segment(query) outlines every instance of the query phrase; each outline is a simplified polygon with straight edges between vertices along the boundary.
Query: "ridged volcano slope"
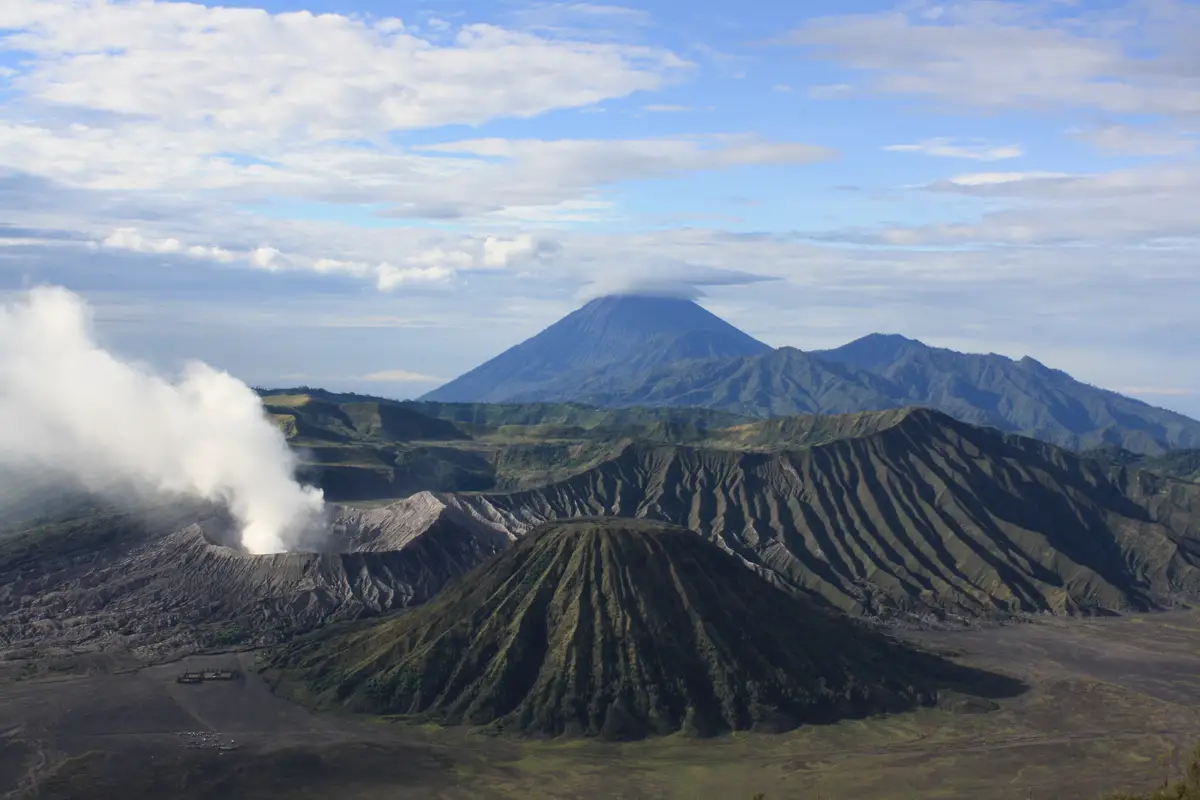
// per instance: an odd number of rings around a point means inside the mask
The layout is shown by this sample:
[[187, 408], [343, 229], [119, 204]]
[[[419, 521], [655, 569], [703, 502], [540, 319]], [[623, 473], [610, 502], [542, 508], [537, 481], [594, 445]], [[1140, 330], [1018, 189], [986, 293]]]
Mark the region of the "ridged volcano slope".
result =
[[686, 529], [644, 520], [604, 519], [555, 523], [536, 529], [514, 547], [447, 589], [426, 605], [351, 632], [326, 629], [298, 641], [273, 657], [272, 668], [284, 670], [284, 687], [299, 679], [321, 701], [363, 712], [411, 715], [450, 724], [492, 725], [501, 730], [550, 735], [583, 734], [625, 739], [684, 730], [697, 735], [751, 728], [776, 730], [931, 703], [948, 683], [965, 689], [982, 675], [904, 647], [848, 619], [818, 609], [769, 585], [720, 549]]
[[686, 526], [715, 541], [782, 586], [846, 610], [880, 616], [938, 615], [993, 616], [1016, 612], [1099, 613], [1154, 609], [1200, 596], [1200, 486], [1147, 473], [1109, 467], [1042, 443], [960, 423], [938, 412], [911, 409], [880, 429], [862, 422], [863, 435], [792, 452], [758, 453], [638, 444], [593, 469], [544, 488], [517, 493], [442, 497], [519, 535], [544, 520], [601, 515], [655, 518]]

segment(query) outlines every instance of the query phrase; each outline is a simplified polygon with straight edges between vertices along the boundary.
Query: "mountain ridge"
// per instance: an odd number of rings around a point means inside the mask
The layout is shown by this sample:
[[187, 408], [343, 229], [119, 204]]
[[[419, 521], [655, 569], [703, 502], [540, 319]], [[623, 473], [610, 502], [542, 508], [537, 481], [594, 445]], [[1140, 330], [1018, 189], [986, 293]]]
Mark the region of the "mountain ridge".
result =
[[359, 712], [397, 714], [444, 724], [484, 725], [498, 731], [538, 735], [587, 735], [619, 740], [676, 733], [707, 735], [733, 730], [782, 731], [799, 725], [933, 704], [948, 681], [966, 684], [971, 671], [899, 644], [847, 618], [817, 610], [767, 584], [692, 531], [662, 522], [608, 518], [549, 523], [532, 531], [510, 549], [452, 585], [423, 607], [352, 629], [319, 631], [277, 651], [268, 669], [305, 688], [309, 699]]
[[893, 423], [801, 450], [754, 452], [632, 442], [613, 458], [563, 481], [520, 492], [441, 496], [443, 502], [463, 505], [519, 537], [541, 522], [583, 516], [647, 517], [681, 525], [701, 533], [780, 586], [819, 602], [856, 613], [898, 620], [1004, 618], [1015, 613], [1104, 614], [1167, 608], [1182, 598], [1200, 599], [1200, 485], [1103, 464], [1039, 441], [972, 426], [927, 408], [886, 415]]
[[767, 352], [770, 348], [689, 300], [641, 295], [613, 295], [594, 299], [529, 339], [514, 346], [454, 380], [420, 397], [422, 401], [465, 401], [502, 402], [522, 393], [540, 391], [549, 385], [568, 386], [572, 375], [603, 368], [617, 368], [636, 371], [683, 359], [731, 357]]
[[[915, 405], [934, 407], [963, 421], [1034, 437], [1078, 451], [1113, 446], [1151, 455], [1179, 448], [1200, 448], [1200, 421], [1079, 381], [1028, 356], [1016, 360], [997, 354], [969, 354], [931, 346], [898, 334], [870, 334], [836, 349], [807, 352], [791, 347], [771, 349], [686, 300], [617, 298], [597, 299], [527, 340], [423, 398], [470, 401], [567, 402], [606, 407], [695, 407], [756, 417], [859, 412]], [[628, 317], [656, 317], [653, 336], [636, 333], [624, 345], [625, 357], [564, 359], [553, 355], [563, 352], [588, 353], [602, 349], [611, 330], [599, 308], [643, 303], [643, 314]], [[720, 331], [721, 347], [674, 346], [696, 332]], [[653, 313], [661, 302], [672, 313]]]

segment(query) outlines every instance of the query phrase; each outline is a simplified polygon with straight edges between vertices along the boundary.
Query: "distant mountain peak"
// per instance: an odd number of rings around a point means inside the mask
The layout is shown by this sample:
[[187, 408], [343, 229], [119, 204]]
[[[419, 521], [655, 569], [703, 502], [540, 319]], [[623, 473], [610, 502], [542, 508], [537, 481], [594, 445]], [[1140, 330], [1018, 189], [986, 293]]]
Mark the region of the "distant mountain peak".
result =
[[690, 299], [649, 294], [617, 294], [595, 298], [537, 334], [453, 381], [425, 395], [422, 399], [449, 402], [499, 402], [522, 399], [537, 399], [541, 393], [570, 384], [574, 376], [609, 368], [641, 370], [690, 359], [742, 357], [770, 352], [771, 348], [727, 323]]
[[876, 343], [913, 344], [925, 346], [921, 341], [896, 333], [886, 333], [877, 332], [864, 335], [850, 344], [861, 343]]

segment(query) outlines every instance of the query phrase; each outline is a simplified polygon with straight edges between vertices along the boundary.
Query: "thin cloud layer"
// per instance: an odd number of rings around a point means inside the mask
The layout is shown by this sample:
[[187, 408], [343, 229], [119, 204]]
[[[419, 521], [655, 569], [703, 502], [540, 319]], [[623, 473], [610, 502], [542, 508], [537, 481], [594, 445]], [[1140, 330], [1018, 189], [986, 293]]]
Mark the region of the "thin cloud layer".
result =
[[1195, 40], [1185, 32], [1200, 30], [1200, 8], [1181, 0], [1124, 3], [1099, 10], [1085, 4], [968, 0], [937, 4], [921, 1], [896, 10], [822, 17], [799, 26], [781, 39], [785, 43], [802, 46], [864, 75], [864, 88], [880, 93], [918, 95], [965, 106], [1049, 110], [1064, 107], [1083, 107], [1112, 113], [1192, 116], [1200, 114], [1200, 63], [1194, 56]]
[[979, 142], [960, 142], [948, 137], [938, 137], [911, 144], [900, 144], [884, 146], [885, 151], [918, 153], [928, 156], [983, 161], [987, 162], [1018, 158], [1024, 155], [1024, 149], [1019, 145], [995, 145]]

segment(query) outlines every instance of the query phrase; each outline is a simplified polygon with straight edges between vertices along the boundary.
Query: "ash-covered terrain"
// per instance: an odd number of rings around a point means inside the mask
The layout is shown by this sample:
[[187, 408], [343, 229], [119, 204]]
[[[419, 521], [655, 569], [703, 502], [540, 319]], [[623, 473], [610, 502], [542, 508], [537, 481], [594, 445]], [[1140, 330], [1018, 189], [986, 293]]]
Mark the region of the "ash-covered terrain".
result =
[[[305, 552], [249, 555], [230, 534], [229, 519], [213, 514], [196, 522], [175, 517], [152, 525], [128, 515], [86, 515], [75, 523], [2, 540], [0, 564], [0, 642], [8, 659], [61, 656], [79, 652], [130, 652], [139, 660], [165, 658], [192, 650], [270, 645], [326, 623], [417, 605], [545, 521], [598, 516], [649, 518], [684, 526], [711, 540], [779, 588], [822, 605], [893, 624], [964, 624], [1030, 614], [1084, 615], [1165, 609], [1200, 598], [1200, 485], [1090, 460], [1046, 444], [960, 423], [935, 411], [915, 410], [832, 419], [816, 427], [804, 421], [732, 429], [703, 447], [631, 442], [605, 461], [537, 489], [504, 493], [421, 493], [377, 507], [334, 506], [327, 534]], [[822, 443], [794, 449], [770, 449], [762, 437], [788, 444], [789, 435]]]
[[[57, 541], [42, 538], [0, 562], [0, 646], [6, 659], [52, 658], [97, 651], [129, 653], [138, 660], [157, 660], [202, 649], [246, 647], [275, 642], [328, 621], [376, 613], [425, 601], [449, 581], [510, 544], [507, 530], [465, 512], [449, 514], [438, 504], [417, 498], [405, 505], [405, 513], [334, 507], [330, 533], [317, 551], [256, 555], [245, 552], [226, 516], [210, 513], [199, 522], [169, 530], [170, 521], [149, 522], [127, 514], [93, 517], [58, 532]], [[54, 546], [64, 539], [72, 545], [68, 550]]]

